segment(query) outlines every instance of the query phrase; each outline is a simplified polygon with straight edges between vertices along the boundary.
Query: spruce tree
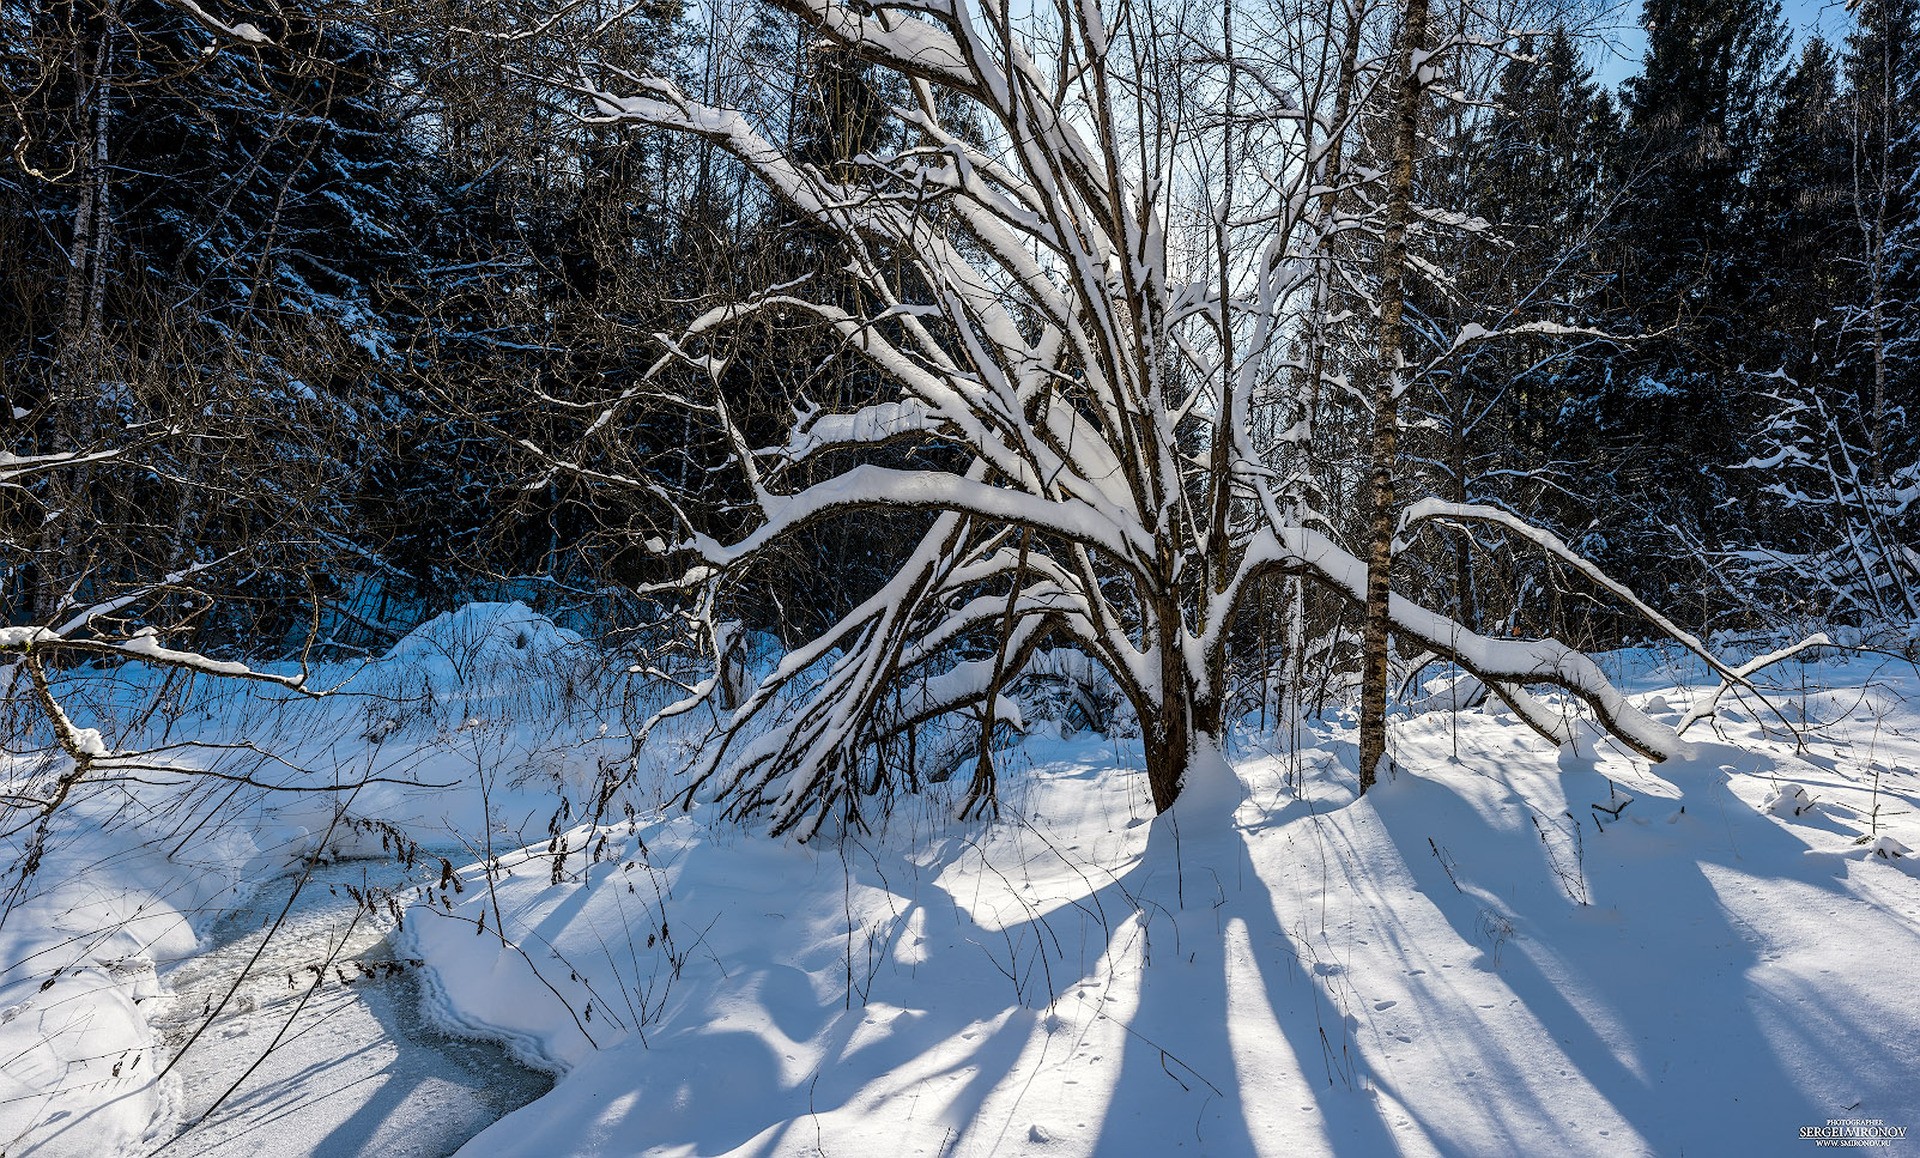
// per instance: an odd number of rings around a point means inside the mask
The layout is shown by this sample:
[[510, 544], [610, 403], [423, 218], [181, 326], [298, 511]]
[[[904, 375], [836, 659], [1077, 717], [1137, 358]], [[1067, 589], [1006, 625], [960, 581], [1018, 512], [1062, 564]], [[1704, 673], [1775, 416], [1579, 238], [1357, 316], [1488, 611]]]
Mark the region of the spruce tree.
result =
[[1846, 208], [1854, 236], [1848, 249], [1857, 269], [1853, 292], [1841, 308], [1842, 368], [1856, 384], [1852, 395], [1864, 417], [1868, 471], [1876, 486], [1885, 486], [1890, 472], [1912, 457], [1909, 413], [1920, 368], [1914, 357], [1912, 336], [1920, 319], [1901, 238], [1910, 237], [1920, 210], [1912, 184], [1920, 170], [1920, 20], [1920, 0], [1863, 0], [1856, 10], [1856, 30], [1847, 38], [1845, 120], [1852, 143], [1851, 189]]
[[[1414, 401], [1425, 413], [1407, 432], [1417, 470], [1430, 475], [1430, 490], [1453, 500], [1503, 506], [1579, 542], [1592, 513], [1569, 461], [1585, 443], [1584, 428], [1564, 421], [1567, 400], [1601, 372], [1612, 345], [1587, 338], [1532, 332], [1480, 339], [1449, 353], [1447, 346], [1470, 324], [1497, 331], [1540, 324], [1595, 330], [1606, 280], [1599, 258], [1611, 226], [1601, 174], [1619, 129], [1613, 102], [1592, 77], [1564, 26], [1541, 38], [1528, 38], [1501, 71], [1491, 110], [1481, 117], [1455, 109], [1456, 129], [1436, 131], [1442, 145], [1424, 193], [1432, 203], [1456, 205], [1489, 228], [1431, 231], [1426, 235], [1431, 267], [1451, 272], [1449, 285], [1418, 284], [1414, 303], [1439, 371], [1427, 376]], [[1538, 616], [1543, 603], [1523, 597], [1546, 584], [1537, 552], [1515, 551], [1497, 534], [1452, 535], [1449, 574], [1436, 577], [1435, 598], [1465, 623], [1560, 631], [1564, 626], [1515, 616]]]
[[1832, 370], [1835, 329], [1832, 311], [1848, 294], [1853, 276], [1842, 256], [1848, 243], [1851, 151], [1835, 55], [1825, 40], [1810, 39], [1782, 84], [1780, 99], [1768, 123], [1750, 198], [1751, 227], [1761, 259], [1753, 285], [1756, 327], [1748, 342], [1747, 367], [1760, 373], [1783, 368], [1795, 380], [1809, 383]]
[[1639, 572], [1643, 586], [1672, 606], [1701, 606], [1700, 549], [1723, 542], [1739, 512], [1726, 487], [1723, 466], [1739, 457], [1748, 425], [1746, 365], [1758, 274], [1756, 234], [1747, 196], [1787, 37], [1776, 0], [1648, 0], [1641, 19], [1649, 41], [1642, 72], [1624, 87], [1625, 130], [1613, 170], [1622, 200], [1608, 316], [1611, 327], [1636, 336], [1575, 410], [1592, 425], [1598, 446], [1593, 461], [1611, 492], [1600, 521], [1615, 529], [1609, 560]]

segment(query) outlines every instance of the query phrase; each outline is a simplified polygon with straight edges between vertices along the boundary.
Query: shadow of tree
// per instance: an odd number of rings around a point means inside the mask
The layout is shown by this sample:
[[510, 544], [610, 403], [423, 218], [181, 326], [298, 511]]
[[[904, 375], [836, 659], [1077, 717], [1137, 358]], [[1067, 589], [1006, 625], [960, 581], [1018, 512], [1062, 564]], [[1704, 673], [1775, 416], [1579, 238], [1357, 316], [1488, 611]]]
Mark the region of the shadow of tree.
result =
[[[1759, 906], [1824, 903], [1857, 917], [1881, 950], [1896, 958], [1920, 953], [1920, 937], [1910, 923], [1861, 914], [1830, 863], [1809, 855], [1806, 843], [1732, 794], [1725, 774], [1711, 764], [1663, 771], [1690, 786], [1681, 802], [1648, 796], [1614, 818], [1591, 805], [1618, 806], [1611, 781], [1586, 762], [1561, 758], [1556, 778], [1566, 809], [1520, 829], [1496, 827], [1487, 811], [1453, 788], [1409, 774], [1376, 812], [1389, 843], [1371, 853], [1399, 861], [1463, 943], [1488, 947], [1480, 966], [1494, 971], [1556, 1057], [1534, 1061], [1578, 1065], [1572, 1077], [1591, 1087], [1658, 1153], [1771, 1153], [1793, 1144], [1798, 1127], [1870, 1108], [1892, 1119], [1920, 1108], [1908, 1075], [1920, 1058], [1886, 1018], [1875, 1015], [1870, 995], [1851, 1009], [1821, 997], [1782, 955], [1810, 962], [1809, 945], [1780, 943], [1798, 921], [1763, 930], [1741, 914], [1740, 892]], [[1453, 1046], [1508, 1065], [1497, 1084], [1508, 1091], [1541, 1075], [1520, 1070], [1530, 1051], [1509, 1032], [1488, 1030], [1481, 1041]], [[1490, 944], [1488, 913], [1512, 936], [1505, 946]], [[1450, 859], [1443, 863], [1430, 838], [1444, 833]], [[1591, 1140], [1594, 1151], [1629, 1142], [1616, 1138]], [[1816, 1037], [1797, 1030], [1813, 1021], [1823, 1027]], [[1515, 794], [1510, 808], [1539, 811]]]
[[[762, 1154], [861, 1152], [1168, 1154], [1745, 1152], [1777, 1152], [1799, 1127], [1860, 1103], [1892, 1120], [1917, 1100], [1900, 1082], [1920, 1061], [1896, 1033], [1911, 1017], [1875, 1017], [1890, 989], [1824, 993], [1811, 976], [1769, 977], [1770, 966], [1806, 947], [1773, 945], [1732, 894], [1768, 886], [1845, 909], [1859, 904], [1797, 837], [1733, 797], [1720, 777], [1693, 768], [1687, 813], [1669, 824], [1643, 800], [1605, 828], [1530, 823], [1535, 810], [1610, 799], [1604, 775], [1540, 752], [1504, 753], [1513, 781], [1456, 767], [1432, 779], [1406, 772], [1363, 801], [1332, 808], [1290, 799], [1241, 809], [1238, 822], [1175, 810], [1135, 829], [1114, 815], [1105, 844], [1063, 845], [1097, 827], [1081, 818], [1056, 832], [1037, 812], [974, 837], [949, 831], [914, 852], [847, 841], [841, 857], [692, 844], [686, 878], [708, 881], [704, 898], [677, 891], [674, 901], [741, 913], [777, 895], [784, 909], [712, 936], [713, 968], [687, 979], [661, 1032], [564, 1081], [537, 1112], [586, 1122], [568, 1137], [607, 1144]], [[1912, 925], [1859, 918], [1848, 930], [1891, 938], [1889, 952], [1920, 951]]]

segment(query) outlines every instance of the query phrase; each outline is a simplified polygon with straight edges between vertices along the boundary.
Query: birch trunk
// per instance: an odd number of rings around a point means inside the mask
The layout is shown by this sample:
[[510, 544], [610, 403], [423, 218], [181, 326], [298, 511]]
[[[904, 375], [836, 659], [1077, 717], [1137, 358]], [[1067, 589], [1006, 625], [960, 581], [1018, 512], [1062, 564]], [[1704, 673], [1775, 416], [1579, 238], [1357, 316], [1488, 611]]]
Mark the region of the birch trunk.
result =
[[1429, 25], [1427, 0], [1407, 0], [1402, 35], [1404, 70], [1396, 100], [1394, 149], [1387, 198], [1379, 308], [1379, 348], [1372, 389], [1373, 421], [1370, 507], [1362, 665], [1359, 789], [1363, 795], [1375, 781], [1385, 754], [1392, 549], [1395, 526], [1394, 469], [1398, 452], [1398, 410], [1406, 375], [1403, 354], [1404, 283], [1419, 114], [1428, 68], [1425, 50]]

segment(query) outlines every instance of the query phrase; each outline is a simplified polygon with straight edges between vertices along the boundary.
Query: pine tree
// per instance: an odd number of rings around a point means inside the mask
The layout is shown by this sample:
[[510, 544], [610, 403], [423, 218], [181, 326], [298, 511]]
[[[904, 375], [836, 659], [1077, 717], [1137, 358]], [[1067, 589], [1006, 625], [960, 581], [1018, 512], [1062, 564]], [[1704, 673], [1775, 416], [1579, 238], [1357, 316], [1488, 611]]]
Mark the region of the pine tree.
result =
[[[669, 315], [687, 310], [723, 256], [684, 244], [708, 230], [690, 221], [688, 206], [700, 198], [688, 149], [661, 136], [624, 127], [584, 124], [530, 77], [554, 70], [548, 54], [591, 43], [593, 58], [612, 67], [637, 68], [673, 58], [682, 45], [678, 3], [571, 6], [549, 41], [461, 31], [509, 27], [515, 14], [492, 5], [422, 4], [396, 13], [389, 33], [417, 69], [420, 103], [408, 128], [431, 169], [429, 199], [437, 209], [421, 236], [429, 275], [408, 292], [416, 332], [407, 352], [407, 407], [397, 435], [408, 446], [383, 494], [399, 603], [494, 596], [506, 582], [518, 596], [634, 582], [630, 550], [609, 548], [609, 536], [624, 542], [641, 511], [587, 502], [569, 479], [547, 478], [523, 444], [575, 446], [596, 464], [653, 470], [688, 440], [680, 415], [650, 414], [629, 424], [592, 426], [591, 400], [630, 388], [656, 356], [645, 337], [670, 326]], [[529, 385], [569, 406], [530, 412], [523, 399]], [[425, 506], [438, 512], [432, 521], [408, 517]]]
[[1857, 25], [1839, 62], [1820, 40], [1809, 44], [1782, 94], [1755, 182], [1754, 200], [1769, 272], [1764, 326], [1771, 353], [1754, 368], [1756, 437], [1741, 474], [1762, 492], [1767, 516], [1738, 541], [1750, 563], [1748, 581], [1759, 605], [1783, 603], [1821, 618], [1869, 625], [1920, 618], [1920, 504], [1914, 500], [1920, 465], [1906, 421], [1913, 383], [1902, 342], [1913, 321], [1907, 297], [1897, 288], [1898, 234], [1914, 212], [1905, 184], [1915, 165], [1907, 126], [1915, 122], [1916, 6], [1909, 0], [1876, 1], [1857, 8]]
[[1849, 216], [1855, 235], [1851, 249], [1858, 271], [1854, 292], [1842, 310], [1842, 365], [1859, 384], [1853, 393], [1865, 418], [1868, 474], [1881, 487], [1907, 448], [1905, 402], [1914, 397], [1916, 366], [1911, 354], [1911, 336], [1920, 319], [1909, 285], [1896, 284], [1896, 273], [1904, 269], [1895, 237], [1908, 233], [1920, 211], [1911, 186], [1920, 167], [1920, 148], [1916, 148], [1915, 126], [1920, 126], [1920, 0], [1864, 0], [1857, 10], [1855, 31], [1848, 37], [1845, 66], [1848, 88], [1845, 119], [1853, 147]]
[[1797, 380], [1810, 383], [1833, 363], [1835, 326], [1832, 311], [1848, 295], [1852, 276], [1843, 257], [1850, 230], [1846, 208], [1851, 186], [1851, 149], [1834, 53], [1822, 38], [1810, 39], [1782, 85], [1779, 100], [1766, 129], [1750, 198], [1751, 226], [1761, 258], [1754, 284], [1755, 318], [1763, 322], [1748, 358], [1749, 367], [1760, 372], [1783, 368]]
[[393, 62], [376, 52], [371, 28], [310, 9], [281, 8], [265, 44], [209, 44], [205, 27], [164, 2], [133, 0], [6, 13], [8, 24], [42, 31], [4, 54], [9, 81], [37, 94], [7, 178], [40, 228], [27, 230], [35, 245], [9, 258], [8, 294], [51, 288], [59, 309], [0, 310], [22, 323], [7, 333], [8, 405], [26, 411], [37, 444], [78, 446], [136, 438], [144, 443], [138, 471], [109, 462], [42, 480], [39, 499], [66, 516], [34, 537], [26, 615], [43, 618], [51, 592], [71, 590], [80, 598], [244, 551], [250, 570], [245, 601], [225, 592], [217, 617], [195, 612], [200, 645], [304, 631], [309, 593], [342, 591], [369, 554], [339, 551], [383, 463], [374, 452], [396, 396], [400, 329], [390, 287], [416, 277], [414, 235], [428, 208], [396, 107]]

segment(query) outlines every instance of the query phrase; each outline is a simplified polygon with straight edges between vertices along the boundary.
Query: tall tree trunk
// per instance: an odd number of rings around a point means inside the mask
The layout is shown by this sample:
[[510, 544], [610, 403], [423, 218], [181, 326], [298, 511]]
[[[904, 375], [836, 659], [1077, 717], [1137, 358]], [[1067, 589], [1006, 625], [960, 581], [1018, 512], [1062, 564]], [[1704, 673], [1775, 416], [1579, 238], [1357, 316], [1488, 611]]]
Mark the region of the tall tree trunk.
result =
[[86, 145], [79, 152], [79, 197], [75, 210], [63, 315], [63, 353], [85, 355], [101, 331], [107, 265], [106, 244], [110, 216], [108, 176], [110, 107], [111, 28], [103, 21], [96, 36], [79, 36], [74, 44], [75, 90], [89, 113]]
[[[1474, 541], [1471, 533], [1463, 530], [1453, 538], [1453, 553], [1455, 593], [1455, 619], [1462, 627], [1477, 631], [1479, 626], [1478, 599], [1473, 577], [1472, 552]], [[1469, 417], [1463, 404], [1453, 421], [1448, 448], [1448, 466], [1452, 483], [1450, 499], [1464, 505], [1470, 500], [1466, 479], [1468, 457], [1466, 447]]]
[[1392, 547], [1395, 513], [1394, 468], [1397, 456], [1398, 408], [1406, 377], [1403, 355], [1404, 284], [1420, 106], [1431, 67], [1424, 48], [1428, 37], [1428, 0], [1407, 0], [1402, 32], [1403, 73], [1396, 100], [1395, 144], [1387, 198], [1379, 311], [1379, 346], [1372, 393], [1374, 427], [1372, 441], [1370, 526], [1362, 665], [1359, 789], [1363, 795], [1374, 783], [1385, 755]]
[[1887, 406], [1886, 377], [1886, 335], [1884, 321], [1884, 271], [1882, 257], [1885, 251], [1883, 233], [1870, 257], [1872, 272], [1870, 314], [1871, 326], [1869, 339], [1873, 357], [1873, 389], [1869, 421], [1869, 479], [1877, 490], [1886, 486], [1885, 441]]

